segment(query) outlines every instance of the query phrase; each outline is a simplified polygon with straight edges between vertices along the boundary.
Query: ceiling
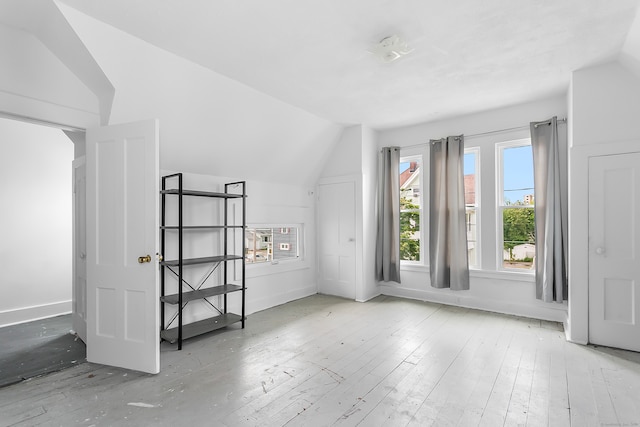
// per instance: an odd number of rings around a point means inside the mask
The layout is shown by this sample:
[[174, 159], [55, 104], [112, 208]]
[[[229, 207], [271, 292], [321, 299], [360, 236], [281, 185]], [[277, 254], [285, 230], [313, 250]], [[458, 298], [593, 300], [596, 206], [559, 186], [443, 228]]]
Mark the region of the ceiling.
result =
[[[337, 123], [366, 125], [380, 129], [428, 121], [535, 100], [567, 92], [571, 71], [617, 58], [634, 19], [640, 0], [456, 0], [321, 0], [188, 0], [61, 0], [66, 4], [144, 40], [290, 104]], [[392, 63], [384, 63], [368, 52], [379, 40], [394, 33], [403, 37], [414, 52]]]

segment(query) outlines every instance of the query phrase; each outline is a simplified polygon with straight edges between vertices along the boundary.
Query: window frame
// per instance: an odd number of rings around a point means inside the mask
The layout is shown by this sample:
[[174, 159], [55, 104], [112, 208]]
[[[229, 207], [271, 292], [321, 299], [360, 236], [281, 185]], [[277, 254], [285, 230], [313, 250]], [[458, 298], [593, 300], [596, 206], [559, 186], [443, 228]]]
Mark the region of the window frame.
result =
[[[251, 230], [260, 229], [282, 230], [287, 229], [287, 233], [280, 233], [283, 234], [291, 234], [290, 231], [293, 228], [297, 229], [296, 242], [297, 256], [283, 259], [279, 259], [261, 262], [249, 262], [245, 261], [246, 268], [251, 268], [263, 266], [268, 266], [300, 262], [304, 261], [304, 255], [305, 251], [304, 242], [304, 224], [285, 223], [265, 224], [255, 224], [247, 224], [244, 230], [243, 238], [247, 240], [247, 232]], [[249, 250], [248, 246], [245, 244], [245, 251]], [[247, 256], [246, 252], [243, 256]]]
[[[535, 213], [535, 200], [533, 205], [506, 205], [504, 198], [504, 149], [531, 146], [531, 138], [522, 138], [520, 139], [511, 140], [495, 143], [496, 157], [496, 180], [495, 184], [496, 190], [496, 248], [496, 271], [530, 275], [535, 275], [535, 268], [528, 269], [512, 268], [504, 267], [504, 222], [503, 220], [505, 208], [533, 209]], [[533, 190], [535, 195], [535, 187]]]

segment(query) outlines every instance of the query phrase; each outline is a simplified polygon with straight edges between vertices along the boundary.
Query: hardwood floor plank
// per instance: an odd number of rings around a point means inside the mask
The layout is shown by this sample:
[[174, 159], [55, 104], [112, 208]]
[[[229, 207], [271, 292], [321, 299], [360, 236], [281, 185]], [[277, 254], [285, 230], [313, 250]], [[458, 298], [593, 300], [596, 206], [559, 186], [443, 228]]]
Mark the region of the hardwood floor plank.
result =
[[564, 352], [566, 346], [572, 344], [565, 341], [564, 336], [552, 336], [549, 342], [548, 352], [549, 356], [549, 380], [548, 403], [548, 415], [547, 417], [549, 426], [569, 426], [571, 422], [570, 415], [569, 393], [566, 369], [566, 360]]
[[569, 402], [571, 425], [594, 425], [596, 420], [600, 419], [597, 407], [598, 403], [596, 400], [592, 386], [591, 372], [588, 368], [588, 364], [585, 358], [588, 354], [577, 347], [569, 346], [565, 346], [565, 362], [568, 387]]
[[521, 332], [516, 330], [511, 338], [508, 348], [491, 389], [486, 405], [483, 409], [479, 425], [490, 426], [504, 425], [506, 414], [513, 390], [523, 350], [523, 337]]
[[527, 421], [534, 371], [536, 352], [536, 342], [528, 338], [523, 345], [523, 349], [518, 366], [505, 418], [505, 425], [525, 425]]
[[484, 355], [479, 357], [480, 365], [478, 378], [470, 396], [465, 403], [465, 410], [461, 417], [458, 421], [457, 425], [464, 426], [479, 425], [486, 406], [507, 353], [509, 345], [512, 342], [514, 331], [513, 323], [505, 321], [501, 316], [498, 318], [499, 326], [495, 322], [488, 327], [496, 331], [500, 330], [496, 339], [485, 342]]

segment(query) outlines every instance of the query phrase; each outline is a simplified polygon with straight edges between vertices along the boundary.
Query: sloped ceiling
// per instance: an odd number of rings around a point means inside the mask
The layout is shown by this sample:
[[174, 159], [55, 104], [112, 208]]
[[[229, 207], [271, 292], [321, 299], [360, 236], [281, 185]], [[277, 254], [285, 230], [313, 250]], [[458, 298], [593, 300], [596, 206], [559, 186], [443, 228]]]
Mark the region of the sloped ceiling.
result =
[[[60, 0], [66, 4], [133, 35], [272, 96], [334, 122], [385, 128], [438, 119], [539, 99], [566, 92], [572, 70], [617, 58], [634, 19], [640, 0], [568, 0], [556, 1], [462, 0], [445, 2], [432, 0], [328, 0], [313, 2], [290, 0], [192, 0], [184, 3], [171, 0]], [[382, 63], [367, 52], [377, 41], [391, 34], [403, 35], [414, 52], [392, 63]]]
[[[0, 9], [0, 23], [29, 32], [35, 36], [74, 74], [94, 93], [98, 100], [101, 125], [108, 123], [115, 90], [100, 68], [74, 32], [53, 2], [49, 0], [3, 0]], [[25, 72], [27, 70], [15, 70], [19, 73]], [[46, 70], [30, 70], [40, 72]]]
[[640, 14], [636, 14], [634, 21], [630, 29], [626, 40], [620, 55], [620, 61], [628, 68], [640, 79]]

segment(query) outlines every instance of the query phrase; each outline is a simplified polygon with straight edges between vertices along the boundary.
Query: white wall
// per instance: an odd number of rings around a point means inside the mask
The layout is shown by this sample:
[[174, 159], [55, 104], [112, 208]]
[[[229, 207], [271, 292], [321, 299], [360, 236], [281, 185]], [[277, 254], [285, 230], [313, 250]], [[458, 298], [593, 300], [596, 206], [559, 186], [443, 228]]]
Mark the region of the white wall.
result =
[[569, 158], [570, 167], [569, 180], [569, 311], [567, 330], [568, 338], [575, 342], [584, 343], [588, 342], [588, 263], [589, 255], [588, 226], [588, 187], [588, 163], [591, 156], [615, 154], [640, 150], [640, 78], [616, 61], [606, 64], [573, 72], [569, 98], [570, 124], [571, 128]]
[[0, 118], [0, 195], [3, 202], [0, 212], [0, 269], [2, 273], [0, 307], [0, 326], [67, 313], [71, 308], [72, 272], [72, 177], [73, 143], [59, 130]]
[[0, 24], [0, 55], [3, 59], [3, 63], [12, 65], [0, 67], [0, 111], [60, 123], [78, 126], [95, 125], [99, 123], [98, 104], [96, 96], [36, 37], [30, 33]]
[[[383, 294], [426, 300], [544, 319], [564, 321], [566, 317], [566, 304], [547, 304], [535, 299], [535, 285], [533, 275], [496, 271], [498, 252], [495, 247], [496, 233], [495, 143], [529, 137], [528, 122], [545, 120], [553, 116], [566, 117], [567, 111], [566, 96], [558, 97], [475, 114], [395, 129], [378, 131], [378, 146], [403, 146], [402, 155], [423, 154], [426, 162], [428, 158], [428, 141], [452, 135], [464, 134], [469, 136], [465, 139], [465, 147], [480, 147], [480, 187], [481, 196], [480, 221], [481, 269], [471, 271], [471, 289], [467, 291], [452, 291], [448, 289], [435, 289], [430, 286], [427, 266], [403, 266], [401, 270], [401, 283], [381, 283], [380, 289]], [[516, 128], [510, 131], [494, 132], [494, 131]], [[479, 137], [471, 135], [490, 133]], [[418, 143], [422, 146], [408, 148]]]
[[363, 281], [362, 294], [359, 300], [366, 301], [380, 294], [380, 290], [375, 275], [375, 256], [377, 225], [375, 216], [376, 204], [378, 154], [377, 137], [377, 132], [369, 128], [363, 126], [362, 133], [362, 148], [363, 210], [362, 222], [363, 232]]

